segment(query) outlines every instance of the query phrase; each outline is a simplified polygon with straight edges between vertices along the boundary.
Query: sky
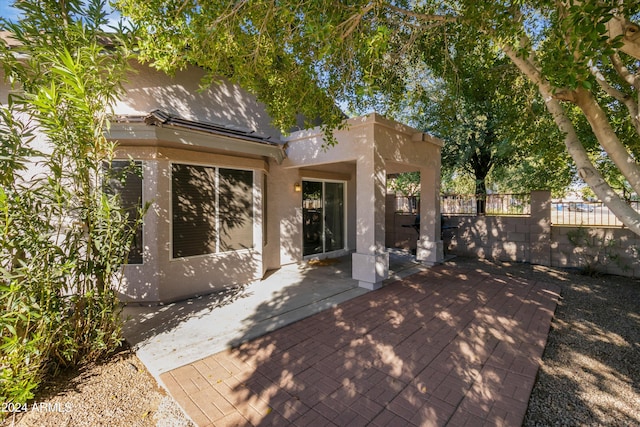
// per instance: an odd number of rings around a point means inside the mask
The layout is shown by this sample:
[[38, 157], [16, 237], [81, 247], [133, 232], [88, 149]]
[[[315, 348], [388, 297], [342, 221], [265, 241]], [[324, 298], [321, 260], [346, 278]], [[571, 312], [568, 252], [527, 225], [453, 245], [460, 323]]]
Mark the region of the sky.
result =
[[[11, 7], [11, 4], [16, 0], [0, 0], [0, 17], [10, 20], [15, 20], [19, 11], [15, 8]], [[110, 24], [115, 25], [118, 20], [120, 15], [116, 12], [114, 12], [109, 15]], [[106, 10], [109, 10], [108, 5]]]
[[6, 19], [13, 20], [17, 17], [18, 10], [10, 6], [13, 2], [13, 0], [0, 0], [0, 17], [2, 17]]

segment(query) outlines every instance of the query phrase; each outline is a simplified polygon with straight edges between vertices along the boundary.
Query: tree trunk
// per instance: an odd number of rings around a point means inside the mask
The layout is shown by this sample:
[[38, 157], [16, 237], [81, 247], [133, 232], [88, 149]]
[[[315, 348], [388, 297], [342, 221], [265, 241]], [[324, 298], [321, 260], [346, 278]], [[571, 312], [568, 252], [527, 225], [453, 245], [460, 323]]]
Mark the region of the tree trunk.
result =
[[476, 150], [471, 159], [471, 165], [474, 171], [475, 183], [475, 191], [477, 210], [477, 215], [482, 215], [486, 214], [486, 197], [487, 193], [486, 186], [486, 179], [492, 167], [492, 156], [489, 150], [480, 148]]
[[477, 210], [477, 215], [482, 215], [486, 214], [486, 199], [487, 195], [486, 184], [486, 173], [484, 176], [480, 176], [476, 175], [475, 178], [475, 191]]
[[636, 193], [640, 195], [640, 170], [634, 158], [628, 152], [611, 127], [605, 112], [596, 101], [593, 97], [591, 93], [583, 89], [576, 90], [575, 103], [583, 112], [589, 123], [597, 139], [608, 155], [620, 170], [622, 174], [628, 181], [631, 186]]
[[593, 165], [590, 160], [586, 151], [582, 145], [572, 124], [559, 101], [551, 96], [551, 93], [546, 91], [545, 88], [539, 86], [540, 92], [545, 99], [547, 107], [553, 116], [556, 123], [562, 132], [565, 133], [565, 144], [571, 156], [576, 163], [580, 177], [584, 180], [595, 193], [623, 224], [636, 234], [640, 236], [640, 215], [615, 192], [604, 179], [600, 173]]
[[505, 52], [514, 63], [537, 87], [544, 100], [548, 110], [552, 115], [557, 126], [565, 134], [565, 144], [569, 153], [575, 162], [580, 176], [617, 218], [635, 234], [640, 236], [640, 214], [629, 205], [611, 188], [597, 169], [591, 162], [585, 149], [580, 141], [572, 123], [558, 99], [554, 97], [554, 92], [550, 83], [543, 79], [538, 69], [528, 60], [518, 56], [516, 50], [507, 45], [503, 47]]

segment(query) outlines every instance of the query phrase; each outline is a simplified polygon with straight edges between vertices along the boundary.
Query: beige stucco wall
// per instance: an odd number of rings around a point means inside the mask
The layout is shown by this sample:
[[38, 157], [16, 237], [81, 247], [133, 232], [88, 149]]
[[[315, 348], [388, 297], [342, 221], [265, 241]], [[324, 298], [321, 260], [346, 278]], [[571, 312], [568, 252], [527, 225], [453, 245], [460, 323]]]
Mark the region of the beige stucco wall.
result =
[[355, 182], [355, 164], [347, 163], [332, 164], [329, 169], [316, 167], [302, 168], [290, 168], [281, 166], [271, 162], [270, 167], [267, 195], [268, 199], [268, 245], [265, 249], [264, 259], [267, 269], [277, 268], [283, 265], [303, 261], [302, 247], [303, 243], [302, 228], [303, 224], [302, 201], [302, 192], [294, 192], [294, 185], [305, 180], [318, 180], [341, 181], [346, 182], [346, 250], [342, 253], [355, 249], [355, 224], [356, 214], [354, 209], [356, 197]]
[[445, 217], [445, 224], [458, 228], [445, 230], [443, 236], [446, 249], [452, 254], [508, 261], [527, 262], [564, 268], [589, 269], [603, 273], [640, 278], [640, 238], [627, 229], [615, 228], [552, 226], [548, 237], [549, 241], [541, 246], [548, 255], [547, 259], [534, 257], [537, 240], [533, 238], [532, 225], [529, 217], [466, 217]]
[[[551, 266], [582, 268], [590, 266], [601, 272], [631, 277], [640, 277], [640, 237], [636, 235], [627, 229], [617, 228], [575, 227], [558, 226], [552, 227], [551, 240]], [[572, 239], [579, 244], [572, 243]]]
[[[167, 302], [207, 293], [260, 279], [264, 273], [262, 261], [262, 193], [265, 161], [168, 148], [124, 147], [117, 152], [119, 158], [131, 158], [143, 161], [143, 202], [150, 204], [144, 220], [143, 234], [144, 252], [142, 265], [125, 265], [124, 270], [124, 279], [118, 290], [123, 300], [148, 303]], [[242, 250], [180, 258], [172, 258], [171, 200], [171, 162], [213, 166], [231, 167], [254, 170], [254, 214], [253, 249]]]
[[[115, 285], [123, 301], [136, 301], [142, 303], [167, 302], [209, 292], [262, 278], [264, 271], [262, 260], [262, 185], [267, 161], [193, 151], [193, 146], [186, 150], [157, 147], [157, 141], [136, 141], [134, 146], [121, 146], [116, 158], [143, 160], [143, 201], [150, 203], [143, 228], [144, 253], [142, 265], [124, 265], [124, 279]], [[254, 249], [177, 259], [171, 259], [171, 208], [170, 167], [171, 161], [217, 166], [244, 168], [254, 170]], [[149, 69], [140, 68], [127, 85], [128, 93], [116, 106], [115, 113], [119, 115], [145, 115], [156, 107], [191, 120], [214, 121], [243, 128], [250, 128], [278, 138], [280, 134], [270, 126], [264, 108], [245, 92], [228, 84], [201, 93], [197, 92], [197, 84], [200, 73], [196, 70], [185, 71], [172, 78]], [[46, 151], [47, 147], [43, 134], [37, 134], [33, 147]], [[2, 79], [0, 83], [0, 100], [5, 104], [9, 88]], [[27, 178], [44, 170], [34, 165], [26, 174]], [[237, 95], [238, 103], [234, 105], [230, 100]], [[124, 140], [123, 144], [134, 142]]]
[[[124, 265], [124, 280], [117, 285], [123, 300], [144, 303], [168, 302], [260, 279], [266, 270], [302, 260], [302, 213], [301, 192], [294, 192], [294, 184], [306, 179], [346, 181], [346, 246], [343, 253], [354, 252], [362, 257], [355, 264], [363, 270], [355, 275], [375, 284], [385, 278], [388, 267], [388, 255], [385, 250], [385, 215], [386, 173], [418, 170], [430, 179], [427, 191], [431, 196], [427, 209], [434, 214], [437, 205], [437, 195], [439, 171], [440, 143], [415, 130], [374, 114], [349, 120], [348, 128], [336, 132], [337, 147], [325, 148], [321, 129], [300, 131], [283, 140], [279, 131], [272, 127], [265, 107], [243, 89], [224, 81], [203, 91], [198, 86], [203, 73], [195, 67], [169, 76], [134, 62], [137, 72], [132, 74], [124, 85], [127, 93], [116, 103], [114, 111], [117, 116], [145, 116], [156, 108], [188, 120], [225, 125], [244, 130], [251, 130], [286, 144], [288, 158], [281, 164], [271, 159], [243, 155], [229, 150], [223, 154], [215, 149], [202, 148], [185, 133], [180, 143], [157, 140], [164, 134], [138, 121], [113, 125], [110, 135], [119, 143], [116, 158], [143, 160], [143, 202], [150, 203], [143, 229], [144, 246], [143, 265]], [[176, 259], [171, 258], [171, 162], [242, 168], [254, 170], [254, 248], [245, 250]], [[441, 243], [433, 221], [424, 221], [425, 241], [437, 248]], [[263, 200], [266, 208], [266, 236], [263, 236]], [[0, 86], [0, 100], [6, 98], [6, 86]]]
[[294, 170], [283, 170], [275, 165], [275, 162], [271, 162], [267, 182], [267, 245], [264, 252], [264, 261], [267, 269], [274, 269], [287, 264], [293, 263], [302, 259], [302, 226], [301, 193], [294, 192], [294, 183], [299, 182], [298, 172]]
[[[43, 134], [37, 132], [37, 124], [35, 121], [25, 118], [25, 122], [30, 122], [32, 137], [29, 143], [29, 148], [30, 148], [43, 153], [47, 153], [51, 152], [51, 148]], [[37, 162], [40, 160], [36, 158], [30, 165], [28, 169], [20, 172], [22, 177], [27, 181], [31, 180], [35, 177], [46, 178], [47, 172], [42, 164]], [[8, 96], [14, 90], [5, 80], [5, 75], [2, 69], [0, 67], [0, 104], [6, 107], [8, 102]], [[20, 118], [19, 113], [16, 117]]]
[[136, 72], [130, 74], [124, 85], [126, 93], [115, 105], [115, 114], [126, 115], [145, 115], [156, 108], [188, 120], [199, 121], [231, 126], [235, 126], [241, 129], [249, 129], [265, 136], [270, 136], [275, 140], [280, 139], [281, 133], [271, 125], [271, 120], [264, 105], [257, 101], [255, 97], [238, 86], [222, 80], [201, 92], [199, 85], [204, 74], [203, 70], [193, 67], [176, 72], [173, 77], [133, 61], [132, 66]]
[[446, 249], [452, 253], [476, 257], [509, 261], [530, 262], [530, 242], [531, 238], [530, 227], [530, 217], [476, 216], [456, 216], [454, 217], [445, 217], [444, 224], [446, 228], [444, 239]]
[[355, 245], [347, 248], [353, 251], [353, 277], [359, 281], [361, 286], [376, 288], [388, 275], [388, 256], [385, 243], [385, 219], [386, 177], [388, 173], [419, 171], [429, 182], [424, 185], [425, 215], [426, 221], [422, 224], [423, 260], [435, 263], [442, 259], [442, 247], [439, 230], [439, 223], [432, 220], [436, 215], [438, 204], [441, 141], [432, 138], [410, 127], [388, 120], [376, 113], [348, 120], [346, 128], [335, 132], [337, 143], [334, 147], [325, 147], [321, 129], [313, 129], [296, 132], [286, 138], [287, 159], [282, 164], [283, 169], [320, 169], [339, 164], [353, 165], [353, 173], [349, 176], [353, 183], [347, 187], [356, 192], [347, 200], [349, 224], [349, 242], [355, 241]]
[[[216, 154], [200, 148], [186, 133], [181, 149], [164, 147], [156, 140], [143, 140], [157, 135], [142, 124], [134, 127], [129, 140], [126, 126], [118, 132], [120, 146], [118, 157], [144, 160], [144, 201], [150, 203], [143, 230], [145, 250], [143, 265], [124, 266], [125, 278], [120, 288], [122, 299], [150, 303], [172, 301], [195, 295], [208, 293], [238, 284], [247, 283], [262, 278], [267, 265], [263, 263], [262, 203], [264, 175], [268, 170], [268, 161], [232, 153]], [[171, 183], [170, 178], [171, 162], [249, 169], [254, 170], [254, 249], [172, 259], [171, 207]], [[272, 126], [264, 105], [258, 102], [255, 97], [237, 86], [222, 80], [203, 91], [198, 87], [204, 72], [196, 68], [179, 71], [170, 76], [134, 62], [135, 73], [130, 74], [124, 86], [126, 93], [115, 105], [115, 114], [122, 116], [145, 116], [155, 108], [188, 120], [222, 125], [243, 130], [251, 130], [262, 136], [269, 136], [277, 142], [281, 133]], [[269, 240], [264, 248], [271, 251], [277, 242], [274, 233], [268, 233]]]
[[550, 265], [550, 253], [549, 249], [551, 229], [550, 212], [550, 193], [546, 191], [533, 191], [531, 195], [531, 214], [526, 216], [443, 216], [442, 220], [444, 228], [443, 237], [445, 248], [452, 253], [456, 254], [508, 261], [529, 262], [544, 265]]

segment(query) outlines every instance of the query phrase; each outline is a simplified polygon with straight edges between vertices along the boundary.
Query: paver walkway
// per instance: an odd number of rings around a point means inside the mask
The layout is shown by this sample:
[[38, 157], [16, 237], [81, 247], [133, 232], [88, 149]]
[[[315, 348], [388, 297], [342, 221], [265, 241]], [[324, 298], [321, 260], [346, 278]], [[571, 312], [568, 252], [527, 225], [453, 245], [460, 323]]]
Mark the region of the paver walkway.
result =
[[339, 426], [397, 426], [401, 425], [442, 426], [521, 425], [546, 341], [559, 290], [556, 286], [512, 277], [491, 275], [454, 266], [443, 265], [408, 277], [243, 344], [237, 348], [216, 354], [162, 374], [160, 380], [198, 426], [260, 425]]

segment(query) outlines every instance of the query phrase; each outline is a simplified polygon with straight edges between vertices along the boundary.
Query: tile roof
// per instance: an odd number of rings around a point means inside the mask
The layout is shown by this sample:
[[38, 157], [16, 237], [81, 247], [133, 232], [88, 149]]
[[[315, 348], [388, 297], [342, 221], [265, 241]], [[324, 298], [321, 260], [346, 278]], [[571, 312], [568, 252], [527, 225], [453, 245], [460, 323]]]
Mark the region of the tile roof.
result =
[[255, 130], [245, 129], [231, 125], [225, 125], [195, 121], [184, 119], [170, 114], [158, 109], [152, 111], [144, 118], [144, 122], [148, 125], [155, 126], [172, 127], [196, 131], [204, 132], [212, 134], [227, 136], [239, 139], [271, 145], [281, 145], [277, 141], [273, 141], [271, 137], [258, 134]]

